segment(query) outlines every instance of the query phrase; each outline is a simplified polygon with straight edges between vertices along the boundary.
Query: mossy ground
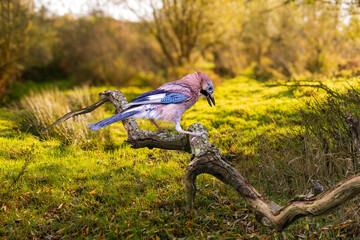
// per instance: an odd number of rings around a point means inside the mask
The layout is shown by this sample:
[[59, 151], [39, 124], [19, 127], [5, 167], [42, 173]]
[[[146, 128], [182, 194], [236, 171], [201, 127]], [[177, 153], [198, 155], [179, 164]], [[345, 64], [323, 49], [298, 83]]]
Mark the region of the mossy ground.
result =
[[[340, 221], [338, 213], [322, 217], [301, 219], [282, 233], [278, 233], [263, 227], [255, 221], [250, 209], [238, 195], [230, 188], [209, 175], [199, 175], [197, 182], [199, 190], [196, 197], [195, 210], [189, 213], [184, 212], [185, 203], [183, 179], [185, 169], [190, 160], [190, 155], [182, 152], [153, 149], [132, 149], [122, 141], [127, 138], [121, 123], [114, 124], [108, 127], [110, 136], [104, 140], [112, 143], [79, 144], [75, 141], [64, 143], [59, 135], [42, 137], [19, 125], [21, 115], [17, 109], [1, 108], [0, 113], [0, 236], [4, 239], [46, 239], [172, 239], [176, 238], [191, 239], [257, 239], [306, 238], [323, 239], [348, 237], [346, 228], [351, 222]], [[282, 149], [277, 136], [299, 129], [299, 110], [304, 104], [305, 100], [324, 93], [314, 89], [293, 89], [286, 87], [268, 87], [251, 79], [238, 77], [224, 82], [215, 88], [216, 107], [210, 108], [205, 99], [201, 100], [183, 116], [182, 124], [184, 128], [196, 122], [202, 123], [210, 132], [210, 141], [219, 147], [222, 151], [259, 190], [276, 202], [285, 203], [298, 191], [307, 191], [299, 188], [292, 193], [284, 190], [276, 176], [282, 174], [279, 170], [286, 168], [289, 159], [285, 160], [287, 153], [275, 155], [271, 161], [262, 161], [259, 151], [263, 151], [264, 142], [274, 148]], [[130, 100], [140, 93], [149, 89], [128, 88], [121, 89]], [[141, 128], [156, 130], [148, 121], [139, 121]], [[176, 134], [171, 124], [161, 122], [161, 126]], [[102, 92], [105, 88], [89, 88], [91, 93]], [[112, 115], [113, 109], [107, 105], [105, 115]], [[275, 177], [268, 176], [277, 170]], [[90, 115], [96, 116], [97, 110]], [[87, 141], [97, 141], [93, 138]]]

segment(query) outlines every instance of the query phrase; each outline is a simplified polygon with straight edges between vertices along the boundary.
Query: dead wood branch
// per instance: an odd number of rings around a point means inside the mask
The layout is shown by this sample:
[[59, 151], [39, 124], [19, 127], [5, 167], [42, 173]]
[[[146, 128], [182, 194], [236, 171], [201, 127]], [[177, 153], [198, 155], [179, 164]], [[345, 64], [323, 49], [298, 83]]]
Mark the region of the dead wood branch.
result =
[[220, 180], [234, 188], [253, 209], [257, 219], [264, 225], [274, 228], [280, 231], [282, 230], [298, 219], [305, 216], [317, 216], [326, 213], [354, 197], [360, 193], [360, 174], [345, 181], [341, 182], [328, 191], [319, 194], [313, 197], [295, 200], [286, 206], [282, 207], [269, 200], [248, 183], [244, 177], [239, 173], [237, 169], [223, 159], [218, 151], [215, 147], [205, 154], [194, 158], [187, 168], [185, 178], [185, 184], [187, 191], [187, 206], [190, 210], [193, 206], [196, 192], [196, 187], [195, 183], [197, 175], [204, 173], [210, 174], [216, 177]]
[[[326, 191], [315, 189], [313, 194], [307, 195], [300, 198], [294, 199], [286, 206], [280, 206], [268, 199], [257, 191], [236, 168], [224, 159], [219, 149], [209, 142], [208, 138], [208, 134], [204, 134], [190, 144], [190, 140], [188, 136], [183, 134], [177, 135], [171, 135], [168, 133], [157, 133], [140, 129], [135, 120], [127, 119], [122, 121], [128, 134], [128, 138], [127, 143], [131, 144], [133, 148], [158, 148], [176, 150], [180, 150], [192, 153], [192, 160], [186, 169], [185, 178], [186, 197], [187, 209], [190, 210], [193, 208], [196, 192], [196, 177], [200, 174], [205, 173], [213, 175], [224, 183], [230, 185], [252, 208], [258, 221], [264, 225], [281, 231], [299, 218], [306, 216], [317, 216], [328, 212], [352, 198], [360, 193], [360, 174], [339, 183], [332, 188]], [[51, 126], [77, 115], [87, 113], [92, 111], [105, 102], [110, 101], [114, 106], [117, 112], [122, 111], [127, 101], [122, 92], [110, 90], [100, 93], [102, 99], [97, 103], [81, 110], [72, 112], [67, 114], [55, 122]], [[188, 127], [189, 131], [198, 132], [206, 130], [201, 124], [197, 123]], [[359, 136], [359, 129], [357, 120], [352, 119], [353, 121], [348, 122], [351, 129], [351, 123], [357, 124], [356, 126], [357, 136]]]

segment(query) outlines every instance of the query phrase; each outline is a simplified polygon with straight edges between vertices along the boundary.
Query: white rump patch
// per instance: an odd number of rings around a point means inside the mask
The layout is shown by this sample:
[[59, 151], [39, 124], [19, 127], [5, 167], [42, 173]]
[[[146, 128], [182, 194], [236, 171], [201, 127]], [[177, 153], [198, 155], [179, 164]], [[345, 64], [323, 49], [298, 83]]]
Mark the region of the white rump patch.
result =
[[132, 116], [132, 118], [137, 119], [158, 119], [158, 116], [156, 111], [156, 107], [153, 105], [143, 105], [135, 108], [138, 110], [142, 111]]

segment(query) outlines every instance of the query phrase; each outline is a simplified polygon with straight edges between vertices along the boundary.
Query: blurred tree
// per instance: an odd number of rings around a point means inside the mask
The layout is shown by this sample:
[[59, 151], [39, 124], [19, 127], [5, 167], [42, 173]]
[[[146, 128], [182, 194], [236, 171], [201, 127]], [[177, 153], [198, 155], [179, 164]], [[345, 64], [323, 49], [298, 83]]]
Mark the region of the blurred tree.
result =
[[[194, 61], [193, 53], [197, 50], [197, 52], [203, 52], [221, 41], [221, 38], [224, 34], [227, 23], [221, 19], [231, 19], [225, 15], [234, 16], [230, 14], [230, 8], [224, 11], [224, 6], [230, 4], [235, 5], [234, 1], [226, 0], [207, 1], [203, 0], [165, 0], [157, 1], [153, 0], [145, 1], [139, 0], [137, 8], [130, 7], [134, 1], [128, 2], [128, 6], [142, 21], [149, 28], [150, 32], [155, 38], [159, 44], [163, 53], [172, 67], [182, 66]], [[150, 14], [147, 15], [137, 10], [140, 8], [150, 9]], [[221, 26], [220, 22], [225, 24]]]
[[[127, 3], [139, 17], [139, 22], [120, 21], [108, 16], [100, 9], [94, 9], [91, 14], [76, 18], [70, 15], [62, 16], [49, 16], [43, 7], [35, 13], [32, 0], [1, 0], [0, 8], [0, 98], [4, 96], [8, 84], [20, 77], [40, 81], [44, 79], [74, 76], [79, 83], [88, 82], [103, 84], [140, 84], [157, 85], [156, 79], [161, 79], [166, 74], [183, 75], [195, 68], [203, 68], [224, 75], [240, 75], [246, 68], [255, 78], [266, 80], [273, 78], [309, 78], [319, 75], [332, 76], [343, 70], [360, 68], [360, 40], [359, 1], [259, 0], [215, 0], [211, 1], [199, 0], [135, 0]], [[108, 0], [122, 5], [127, 0]], [[354, 71], [350, 70], [352, 74], [358, 74], [360, 70]]]
[[[354, 33], [352, 39], [345, 37], [351, 33], [346, 30], [349, 26], [356, 26], [354, 16], [349, 22], [349, 16], [354, 15], [357, 10], [358, 1], [319, 1], [297, 0], [253, 0], [249, 1], [217, 0], [212, 1], [196, 0], [136, 0], [127, 3], [130, 7], [148, 27], [160, 46], [163, 53], [172, 67], [194, 65], [199, 59], [214, 62], [214, 69], [217, 73], [233, 75], [239, 74], [245, 68], [251, 68], [256, 78], [266, 80], [270, 78], [288, 78], [318, 75], [331, 76], [337, 71], [338, 67], [351, 53], [349, 46], [355, 45]], [[120, 0], [121, 4], [126, 0]]]
[[242, 27], [238, 35], [239, 46], [235, 54], [241, 55], [246, 59], [244, 67], [252, 67], [254, 75], [257, 79], [281, 78], [289, 78], [301, 76], [323, 75], [330, 76], [336, 72], [340, 63], [352, 52], [348, 46], [356, 39], [350, 39], [346, 37], [346, 29], [352, 25], [348, 18], [348, 14], [344, 16], [344, 5], [339, 1], [305, 1], [253, 0], [245, 3], [245, 10], [239, 23]]
[[4, 97], [6, 89], [10, 82], [14, 81], [19, 74], [23, 67], [23, 63], [28, 50], [32, 43], [33, 38], [32, 33], [34, 27], [32, 21], [32, 12], [33, 4], [31, 0], [24, 1], [20, 0], [1, 0], [0, 3], [0, 100]]
[[54, 60], [56, 65], [69, 75], [74, 75], [79, 83], [90, 82], [98, 84], [111, 84], [115, 85], [124, 84], [128, 84], [132, 79], [136, 78], [141, 74], [146, 74], [152, 72], [156, 72], [160, 70], [163, 62], [157, 49], [154, 45], [154, 41], [143, 33], [140, 24], [122, 21], [118, 21], [110, 17], [105, 16], [101, 11], [95, 11], [92, 15], [74, 19], [70, 16], [65, 16], [58, 19], [55, 24], [58, 26], [57, 42], [54, 47]]
[[199, 41], [198, 48], [207, 61], [214, 61], [214, 71], [219, 74], [224, 75], [235, 75], [237, 71], [239, 71], [244, 62], [243, 58], [239, 53], [242, 45], [238, 37], [243, 28], [245, 7], [244, 1], [221, 0], [211, 1], [211, 6], [204, 13], [207, 22], [212, 23], [207, 25], [206, 30], [201, 36]]
[[152, 34], [153, 34], [159, 43], [164, 54], [172, 66], [181, 66], [190, 61], [190, 56], [198, 41], [200, 36], [203, 32], [206, 24], [211, 24], [211, 20], [207, 22], [204, 13], [209, 6], [209, 1], [199, 0], [161, 0], [162, 6], [160, 9], [153, 3], [151, 3], [153, 18], [153, 20], [150, 25]]
[[50, 25], [44, 25], [46, 9], [42, 8], [37, 12], [34, 11], [34, 5], [32, 0], [1, 0], [0, 3], [0, 99], [4, 98], [10, 83], [20, 80], [24, 70], [36, 66], [45, 65], [52, 59], [51, 48], [51, 31], [46, 28]]

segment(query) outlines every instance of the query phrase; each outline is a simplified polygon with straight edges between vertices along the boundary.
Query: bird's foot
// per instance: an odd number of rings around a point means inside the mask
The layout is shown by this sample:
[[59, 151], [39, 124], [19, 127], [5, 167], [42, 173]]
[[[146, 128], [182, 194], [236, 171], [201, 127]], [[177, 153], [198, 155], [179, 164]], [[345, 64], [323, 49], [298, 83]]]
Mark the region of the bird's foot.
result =
[[198, 137], [207, 132], [205, 131], [201, 131], [203, 132], [194, 133], [190, 134], [193, 136], [191, 140], [191, 142], [192, 144], [194, 140]]

